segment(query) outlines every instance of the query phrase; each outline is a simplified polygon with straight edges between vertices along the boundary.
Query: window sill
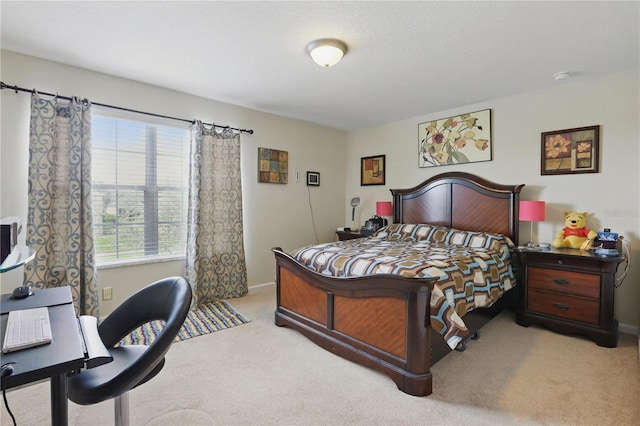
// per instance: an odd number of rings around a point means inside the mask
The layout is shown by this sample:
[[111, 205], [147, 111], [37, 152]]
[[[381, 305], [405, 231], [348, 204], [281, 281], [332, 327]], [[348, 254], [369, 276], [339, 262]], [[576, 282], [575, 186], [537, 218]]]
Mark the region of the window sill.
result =
[[183, 255], [172, 255], [168, 256], [158, 256], [147, 258], [142, 258], [127, 260], [121, 260], [102, 262], [96, 265], [98, 270], [103, 269], [108, 269], [124, 267], [158, 263], [185, 260], [187, 256]]

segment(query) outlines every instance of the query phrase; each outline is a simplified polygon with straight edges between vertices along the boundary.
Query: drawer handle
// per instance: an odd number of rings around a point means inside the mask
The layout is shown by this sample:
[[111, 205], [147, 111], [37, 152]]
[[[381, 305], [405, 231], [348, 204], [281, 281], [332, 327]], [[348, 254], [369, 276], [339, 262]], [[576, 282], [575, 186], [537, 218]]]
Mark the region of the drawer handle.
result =
[[554, 303], [553, 306], [558, 309], [562, 311], [566, 311], [569, 310], [569, 306], [565, 304], [559, 303]]
[[566, 280], [558, 278], [557, 278], [553, 280], [555, 284], [562, 286], [569, 286], [570, 284], [570, 282]]

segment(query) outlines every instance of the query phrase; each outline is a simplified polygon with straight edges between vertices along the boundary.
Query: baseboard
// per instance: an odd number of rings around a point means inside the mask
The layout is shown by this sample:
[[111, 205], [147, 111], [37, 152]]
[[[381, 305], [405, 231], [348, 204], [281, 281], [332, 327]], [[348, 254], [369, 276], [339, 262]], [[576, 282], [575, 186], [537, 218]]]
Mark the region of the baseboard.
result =
[[249, 287], [249, 290], [253, 288], [254, 289], [262, 287], [274, 285], [276, 284], [274, 280], [273, 282], [270, 282], [259, 284], [254, 285]]
[[640, 336], [640, 327], [620, 323], [618, 327], [619, 332], [622, 333]]

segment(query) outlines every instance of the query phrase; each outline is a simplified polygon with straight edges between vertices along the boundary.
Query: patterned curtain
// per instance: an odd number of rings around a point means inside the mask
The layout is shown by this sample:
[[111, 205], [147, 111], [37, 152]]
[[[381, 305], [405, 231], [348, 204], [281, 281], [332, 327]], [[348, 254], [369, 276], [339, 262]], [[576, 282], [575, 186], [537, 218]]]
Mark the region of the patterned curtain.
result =
[[44, 101], [35, 92], [31, 98], [31, 111], [29, 153], [29, 199], [26, 242], [36, 251], [35, 259], [25, 266], [25, 283], [35, 288], [70, 286], [77, 315], [99, 316], [99, 301], [97, 289], [91, 206], [91, 109], [88, 101], [74, 98], [69, 102], [53, 99]]
[[216, 133], [215, 128], [207, 129], [201, 121], [196, 121], [191, 128], [189, 191], [187, 245], [187, 278], [193, 288], [194, 304], [235, 297], [240, 297], [248, 293], [246, 266], [243, 239], [242, 198], [240, 163], [240, 135], [227, 128], [221, 133]]

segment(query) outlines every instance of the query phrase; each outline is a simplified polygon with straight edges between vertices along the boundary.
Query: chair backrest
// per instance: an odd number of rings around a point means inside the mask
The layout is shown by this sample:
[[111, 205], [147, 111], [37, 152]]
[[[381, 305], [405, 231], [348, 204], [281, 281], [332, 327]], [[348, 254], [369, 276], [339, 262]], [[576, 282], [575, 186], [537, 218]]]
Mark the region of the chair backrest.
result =
[[160, 320], [165, 321], [165, 325], [140, 358], [125, 369], [120, 375], [129, 377], [126, 381], [140, 381], [146, 377], [164, 357], [183, 324], [188, 314], [192, 298], [192, 290], [187, 281], [181, 277], [169, 277], [150, 284], [137, 292], [122, 303], [99, 325], [98, 329], [103, 342], [108, 348], [114, 347], [124, 337], [139, 326], [154, 320]]

